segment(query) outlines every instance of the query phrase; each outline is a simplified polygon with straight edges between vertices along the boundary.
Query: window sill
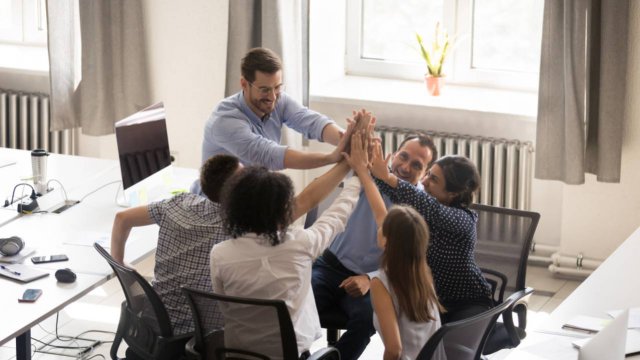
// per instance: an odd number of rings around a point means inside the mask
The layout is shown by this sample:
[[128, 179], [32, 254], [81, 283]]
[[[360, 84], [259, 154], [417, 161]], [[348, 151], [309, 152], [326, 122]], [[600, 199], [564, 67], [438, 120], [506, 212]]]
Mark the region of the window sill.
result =
[[430, 96], [423, 82], [353, 76], [346, 76], [336, 81], [313, 87], [311, 91], [311, 100], [318, 102], [348, 103], [359, 102], [370, 102], [424, 107], [512, 115], [525, 117], [534, 122], [537, 114], [537, 93], [461, 86], [446, 83], [440, 96]]
[[49, 75], [49, 65], [47, 47], [24, 46], [18, 45], [0, 44], [0, 72], [21, 74], [28, 75]]

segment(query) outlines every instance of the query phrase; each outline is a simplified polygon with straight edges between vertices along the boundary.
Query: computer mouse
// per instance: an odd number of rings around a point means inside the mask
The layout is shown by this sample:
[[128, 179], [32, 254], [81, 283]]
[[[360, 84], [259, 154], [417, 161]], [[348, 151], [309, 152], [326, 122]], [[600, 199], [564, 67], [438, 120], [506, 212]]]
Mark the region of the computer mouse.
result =
[[77, 277], [76, 275], [71, 269], [67, 268], [63, 268], [56, 271], [55, 274], [57, 281], [64, 283], [74, 283]]

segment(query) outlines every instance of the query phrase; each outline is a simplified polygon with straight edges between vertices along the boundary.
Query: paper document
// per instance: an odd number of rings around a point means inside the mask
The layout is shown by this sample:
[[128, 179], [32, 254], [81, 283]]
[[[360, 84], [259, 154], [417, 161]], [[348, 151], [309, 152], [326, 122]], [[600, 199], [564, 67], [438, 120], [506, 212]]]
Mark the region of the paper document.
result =
[[95, 242], [105, 248], [110, 248], [111, 237], [110, 233], [102, 232], [97, 232], [83, 231], [81, 232], [69, 234], [69, 237], [63, 243], [68, 245], [85, 246], [89, 246], [93, 247]]
[[22, 263], [24, 259], [31, 255], [35, 252], [35, 248], [24, 247], [18, 254], [10, 256], [0, 255], [0, 263], [7, 263], [9, 264]]
[[603, 329], [608, 323], [612, 321], [611, 319], [593, 317], [591, 316], [580, 315], [571, 319], [565, 323], [562, 327], [563, 329], [591, 333], [595, 333]]
[[26, 283], [49, 275], [49, 273], [32, 267], [20, 264], [0, 265], [0, 277], [4, 277]]

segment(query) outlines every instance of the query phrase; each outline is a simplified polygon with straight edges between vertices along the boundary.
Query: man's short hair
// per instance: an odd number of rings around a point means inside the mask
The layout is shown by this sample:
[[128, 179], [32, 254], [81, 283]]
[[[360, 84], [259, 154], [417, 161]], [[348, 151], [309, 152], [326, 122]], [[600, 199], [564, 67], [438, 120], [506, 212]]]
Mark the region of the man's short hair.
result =
[[431, 151], [432, 155], [431, 160], [427, 165], [426, 169], [430, 168], [434, 161], [438, 159], [438, 151], [436, 146], [431, 137], [427, 135], [421, 134], [417, 134], [419, 135], [414, 134], [406, 137], [399, 145], [397, 151], [399, 151], [407, 142], [412, 140], [417, 139], [421, 147], [428, 147]]
[[241, 74], [244, 79], [252, 83], [255, 79], [255, 73], [258, 71], [268, 74], [273, 74], [282, 69], [282, 64], [281, 60], [277, 54], [271, 50], [266, 48], [252, 48], [241, 61]]
[[213, 202], [220, 202], [220, 194], [223, 186], [228, 179], [236, 172], [240, 165], [239, 159], [235, 156], [224, 154], [220, 154], [211, 157], [204, 163], [201, 169], [200, 178], [201, 187], [204, 194]]

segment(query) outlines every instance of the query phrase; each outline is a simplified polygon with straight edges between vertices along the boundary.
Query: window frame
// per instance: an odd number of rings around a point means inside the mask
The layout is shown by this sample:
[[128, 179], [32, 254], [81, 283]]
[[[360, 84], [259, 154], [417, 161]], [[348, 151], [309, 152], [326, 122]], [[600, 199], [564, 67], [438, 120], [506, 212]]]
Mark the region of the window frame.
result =
[[[447, 83], [458, 85], [532, 92], [536, 92], [538, 87], [539, 74], [508, 71], [478, 69], [472, 67], [473, 12], [474, 0], [444, 0], [443, 6], [442, 24], [449, 31], [450, 37], [454, 42], [454, 50], [450, 53], [444, 69]], [[417, 80], [416, 74], [426, 73], [426, 66], [422, 64], [405, 63], [361, 58], [362, 48], [362, 16], [363, 0], [349, 0], [346, 7], [346, 38], [345, 75], [368, 76], [394, 79]]]
[[15, 20], [13, 26], [4, 30], [0, 29], [0, 45], [11, 45], [26, 46], [47, 47], [46, 6], [44, 0], [10, 0], [12, 4], [12, 20]]

